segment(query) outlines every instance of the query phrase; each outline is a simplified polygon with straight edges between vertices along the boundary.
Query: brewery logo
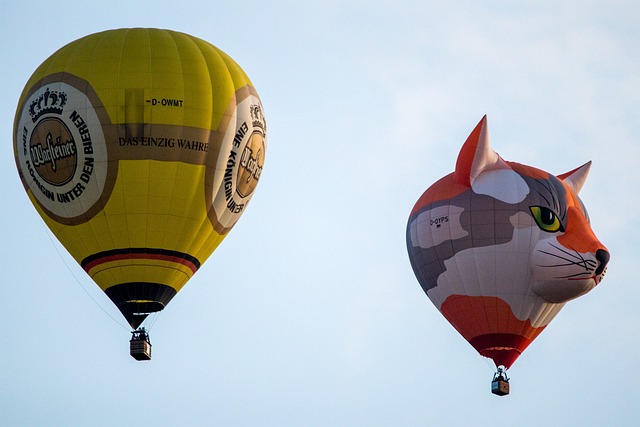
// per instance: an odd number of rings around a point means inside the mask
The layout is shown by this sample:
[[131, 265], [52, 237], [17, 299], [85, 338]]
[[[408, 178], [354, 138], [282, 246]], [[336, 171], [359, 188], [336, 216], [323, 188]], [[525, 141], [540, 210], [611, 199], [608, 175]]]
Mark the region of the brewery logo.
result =
[[236, 191], [240, 197], [245, 198], [249, 196], [255, 189], [260, 178], [263, 166], [266, 147], [265, 141], [266, 129], [266, 123], [263, 115], [261, 106], [257, 104], [252, 104], [249, 108], [252, 120], [253, 132], [249, 137], [240, 157], [240, 162], [237, 174], [237, 184]]
[[19, 112], [19, 120], [16, 129], [16, 148], [20, 173], [23, 181], [43, 208], [55, 219], [72, 219], [82, 216], [100, 199], [106, 178], [107, 155], [104, 132], [98, 116], [86, 94], [72, 85], [58, 81], [45, 84], [29, 95]]
[[247, 93], [237, 105], [229, 123], [237, 124], [227, 128], [224, 135], [216, 169], [224, 171], [221, 184], [213, 186], [212, 209], [210, 214], [214, 228], [219, 234], [225, 234], [233, 226], [245, 209], [260, 179], [264, 163], [266, 147], [266, 133], [267, 127], [261, 104], [258, 96], [254, 93]]

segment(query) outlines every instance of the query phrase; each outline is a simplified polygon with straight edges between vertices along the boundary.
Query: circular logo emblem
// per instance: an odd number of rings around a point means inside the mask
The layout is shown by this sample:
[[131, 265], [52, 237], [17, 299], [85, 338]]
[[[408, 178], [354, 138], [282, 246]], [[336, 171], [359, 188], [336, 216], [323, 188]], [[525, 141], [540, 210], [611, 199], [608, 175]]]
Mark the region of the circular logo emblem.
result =
[[40, 120], [36, 125], [31, 135], [29, 143], [29, 154], [31, 162], [38, 176], [48, 184], [59, 187], [69, 182], [73, 177], [77, 165], [78, 155], [73, 137], [70, 131], [62, 120], [53, 117]]
[[208, 212], [215, 230], [221, 234], [226, 234], [238, 220], [249, 202], [260, 179], [265, 159], [266, 145], [266, 124], [261, 103], [257, 95], [249, 90], [241, 91], [237, 94], [236, 99], [241, 99], [234, 107], [233, 113], [229, 115], [231, 123], [236, 124], [226, 128], [216, 166], [210, 170], [223, 172], [209, 178], [213, 181], [212, 189], [212, 209]]
[[27, 97], [19, 113], [19, 118], [15, 132], [15, 137], [18, 165], [23, 182], [29, 188], [36, 199], [49, 215], [58, 220], [72, 220], [84, 216], [100, 198], [104, 189], [107, 173], [107, 150], [103, 128], [97, 113], [87, 95], [76, 87], [66, 82], [53, 81], [42, 85]]
[[247, 143], [243, 150], [237, 174], [237, 186], [236, 190], [239, 196], [245, 198], [254, 191], [260, 178], [264, 162], [265, 148], [265, 138], [263, 133], [259, 131], [254, 131], [249, 138]]

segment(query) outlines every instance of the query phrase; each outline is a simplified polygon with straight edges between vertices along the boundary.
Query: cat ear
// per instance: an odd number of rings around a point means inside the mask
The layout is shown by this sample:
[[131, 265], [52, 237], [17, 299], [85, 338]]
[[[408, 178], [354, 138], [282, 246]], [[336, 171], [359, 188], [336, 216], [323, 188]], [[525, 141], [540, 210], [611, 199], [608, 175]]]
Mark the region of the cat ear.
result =
[[487, 116], [485, 115], [470, 134], [463, 146], [457, 158], [456, 167], [454, 174], [454, 180], [459, 183], [467, 186], [471, 186], [477, 177], [483, 172], [488, 170], [503, 169], [510, 169], [506, 163], [490, 146], [487, 122]]
[[589, 171], [591, 166], [591, 160], [583, 165], [571, 171], [557, 176], [560, 179], [566, 183], [577, 194], [578, 194], [586, 180]]

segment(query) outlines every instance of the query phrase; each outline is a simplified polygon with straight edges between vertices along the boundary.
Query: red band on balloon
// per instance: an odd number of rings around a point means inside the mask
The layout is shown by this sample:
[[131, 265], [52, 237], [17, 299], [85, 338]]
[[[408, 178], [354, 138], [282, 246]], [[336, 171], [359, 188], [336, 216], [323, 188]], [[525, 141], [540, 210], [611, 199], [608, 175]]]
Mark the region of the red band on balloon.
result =
[[116, 261], [129, 260], [144, 260], [165, 261], [183, 265], [190, 269], [194, 274], [200, 268], [200, 263], [195, 257], [179, 252], [160, 249], [140, 248], [128, 248], [109, 251], [98, 253], [84, 259], [81, 264], [84, 270], [89, 273], [91, 269], [103, 264]]

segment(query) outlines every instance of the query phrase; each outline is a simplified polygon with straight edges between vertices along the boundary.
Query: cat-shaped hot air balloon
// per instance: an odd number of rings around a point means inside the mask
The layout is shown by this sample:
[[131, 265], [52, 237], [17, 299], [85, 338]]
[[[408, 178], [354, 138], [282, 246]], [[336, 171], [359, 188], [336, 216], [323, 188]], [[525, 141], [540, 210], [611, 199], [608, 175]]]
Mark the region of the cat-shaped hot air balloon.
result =
[[591, 229], [588, 214], [578, 194], [586, 179], [591, 162], [556, 177], [537, 168], [503, 160], [489, 145], [486, 115], [475, 128], [461, 149], [454, 172], [442, 178], [425, 191], [414, 206], [408, 221], [406, 236], [410, 261], [417, 278], [427, 295], [444, 316], [481, 355], [493, 359], [499, 371], [509, 368], [530, 343], [537, 337], [568, 301], [589, 292], [603, 279], [610, 254]]

